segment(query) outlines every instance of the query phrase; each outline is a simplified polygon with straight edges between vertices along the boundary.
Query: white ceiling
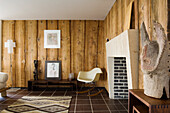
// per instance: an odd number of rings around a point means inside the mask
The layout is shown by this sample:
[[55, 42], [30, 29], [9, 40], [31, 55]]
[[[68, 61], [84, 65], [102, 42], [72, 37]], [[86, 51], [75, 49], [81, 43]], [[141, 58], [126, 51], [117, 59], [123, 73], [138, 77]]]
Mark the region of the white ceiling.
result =
[[51, 20], [55, 19], [58, 20], [104, 20], [106, 16], [116, 0], [0, 0], [0, 19], [5, 20]]

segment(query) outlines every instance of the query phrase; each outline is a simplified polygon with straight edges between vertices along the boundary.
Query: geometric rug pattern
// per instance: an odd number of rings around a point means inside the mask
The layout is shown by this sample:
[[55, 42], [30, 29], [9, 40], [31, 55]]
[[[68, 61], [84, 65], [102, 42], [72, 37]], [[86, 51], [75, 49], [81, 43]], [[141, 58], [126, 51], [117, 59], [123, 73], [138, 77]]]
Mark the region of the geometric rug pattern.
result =
[[69, 96], [55, 96], [51, 97], [45, 96], [25, 96], [20, 99], [19, 99], [7, 108], [4, 110], [0, 112], [3, 113], [68, 113], [68, 110], [70, 105], [71, 99], [73, 97]]

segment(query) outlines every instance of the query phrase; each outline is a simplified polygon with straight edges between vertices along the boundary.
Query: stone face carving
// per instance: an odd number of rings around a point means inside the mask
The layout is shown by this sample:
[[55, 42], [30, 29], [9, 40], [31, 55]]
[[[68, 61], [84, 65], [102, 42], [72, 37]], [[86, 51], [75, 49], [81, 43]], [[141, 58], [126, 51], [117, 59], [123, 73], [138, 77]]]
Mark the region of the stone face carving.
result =
[[144, 22], [141, 25], [141, 34], [140, 32], [142, 45], [141, 61], [141, 67], [144, 77], [144, 94], [148, 95], [149, 96], [157, 98], [161, 98], [163, 96], [163, 92], [166, 92], [166, 97], [169, 98], [169, 78], [170, 76], [168, 72], [168, 62], [167, 64], [168, 58], [168, 43], [167, 38], [164, 31], [163, 27], [157, 22], [153, 21], [153, 26], [154, 28], [153, 33], [153, 37], [154, 37], [158, 40], [154, 41], [151, 41], [149, 38]]

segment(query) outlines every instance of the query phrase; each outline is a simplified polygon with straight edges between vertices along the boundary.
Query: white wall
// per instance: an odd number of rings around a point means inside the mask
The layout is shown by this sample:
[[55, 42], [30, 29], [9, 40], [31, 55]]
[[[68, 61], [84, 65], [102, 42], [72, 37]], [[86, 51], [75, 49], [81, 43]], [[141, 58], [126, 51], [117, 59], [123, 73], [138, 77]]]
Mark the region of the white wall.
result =
[[106, 44], [106, 51], [107, 59], [108, 77], [109, 95], [110, 98], [114, 98], [114, 92], [113, 87], [114, 87], [113, 83], [114, 79], [114, 70], [112, 62], [115, 62], [111, 60], [115, 59], [113, 58], [116, 57], [126, 57], [127, 69], [128, 85], [128, 89], [138, 89], [138, 66], [139, 51], [138, 34], [138, 30], [130, 29], [131, 30], [127, 30], [122, 33], [108, 42]]

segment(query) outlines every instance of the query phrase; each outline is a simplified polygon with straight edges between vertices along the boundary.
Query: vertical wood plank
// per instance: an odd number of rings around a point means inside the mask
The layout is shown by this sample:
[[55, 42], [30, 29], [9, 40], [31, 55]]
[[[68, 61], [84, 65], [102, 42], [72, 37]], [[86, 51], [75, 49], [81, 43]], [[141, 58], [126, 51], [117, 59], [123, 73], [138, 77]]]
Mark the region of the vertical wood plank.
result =
[[[57, 61], [58, 59], [58, 49], [56, 48], [49, 48], [45, 49], [47, 50], [47, 60], [52, 60]], [[47, 21], [48, 25], [48, 28], [46, 29], [51, 30], [57, 30], [57, 20], [49, 20]]]
[[[12, 86], [11, 74], [10, 67], [10, 54], [8, 54], [8, 51], [6, 47], [5, 49], [5, 42], [8, 42], [6, 41], [10, 39], [13, 40], [15, 42], [14, 30], [15, 22], [14, 20], [10, 20], [8, 21], [3, 21], [3, 29], [2, 33], [3, 32], [2, 47], [3, 48], [2, 51], [3, 56], [2, 57], [2, 72], [8, 73], [8, 77], [7, 86]], [[15, 87], [16, 74], [15, 73], [15, 49], [14, 47], [14, 52], [12, 54], [12, 71], [13, 83], [13, 87]]]
[[59, 23], [59, 28], [61, 31], [61, 48], [59, 50], [59, 58], [62, 62], [62, 79], [68, 79], [68, 76], [70, 72], [70, 51], [71, 53], [70, 45], [71, 47], [70, 42], [71, 40], [70, 35], [70, 21], [66, 20], [60, 20]]
[[79, 71], [84, 70], [84, 50], [85, 52], [84, 46], [85, 48], [84, 44], [85, 36], [84, 37], [85, 29], [85, 21], [81, 20], [76, 20], [74, 21], [75, 20], [71, 21], [71, 60], [72, 58], [71, 63], [71, 72], [75, 73], [75, 77], [76, 77]]
[[[98, 36], [98, 38], [97, 47], [98, 45], [97, 50], [97, 67], [101, 68], [102, 70], [105, 71], [106, 70], [103, 70], [105, 64], [103, 63], [105, 63], [104, 54], [104, 50], [105, 44], [103, 43], [104, 41], [104, 21], [98, 21], [98, 25], [99, 23], [98, 28], [98, 32], [97, 30]], [[104, 85], [104, 83], [107, 79], [105, 74], [104, 73], [104, 71], [103, 73], [102, 75], [101, 73], [100, 79], [97, 83], [97, 86], [103, 87]]]
[[0, 71], [2, 71], [2, 20], [0, 20]]
[[26, 84], [27, 86], [27, 81], [34, 78], [33, 76], [34, 66], [34, 60], [37, 60], [38, 51], [37, 48], [37, 21], [35, 20], [27, 20], [26, 23], [26, 36], [25, 43], [26, 61], [26, 66], [25, 70], [26, 76]]
[[117, 22], [118, 26], [118, 36], [122, 31], [122, 18], [123, 20], [122, 15], [122, 11], [121, 4], [122, 0], [118, 0], [117, 3], [118, 8], [117, 6], [118, 10], [118, 13], [117, 18], [118, 16], [117, 20], [118, 18], [118, 24]]
[[135, 29], [138, 29], [139, 27], [139, 0], [134, 0], [134, 8], [135, 22]]
[[158, 20], [157, 20], [163, 27], [167, 35], [167, 31], [168, 19], [167, 14], [168, 16], [167, 4], [167, 0], [158, 0], [158, 8], [157, 6], [158, 10]]
[[[150, 31], [151, 33], [151, 29], [150, 24], [151, 26], [150, 21], [150, 0], [139, 0], [139, 5], [138, 3], [139, 7], [139, 29], [140, 27], [142, 22], [144, 21], [145, 22], [146, 28], [148, 32], [148, 33], [150, 36], [151, 37]], [[142, 89], [143, 87], [143, 74], [141, 70], [141, 62], [139, 62], [139, 88]], [[142, 49], [142, 48], [141, 44], [140, 39], [141, 38], [139, 34], [139, 44], [140, 48], [139, 46], [140, 50], [140, 54]], [[140, 35], [140, 30], [139, 33]]]
[[111, 40], [114, 34], [114, 26], [115, 28], [114, 21], [115, 17], [114, 13], [114, 9], [113, 11], [115, 5], [111, 8], [110, 13], [110, 38]]
[[110, 11], [107, 16], [107, 38], [110, 39], [111, 39], [110, 28]]
[[111, 19], [113, 20], [111, 20], [113, 23], [111, 25], [113, 29], [111, 32], [113, 32], [113, 37], [112, 35], [111, 39], [115, 37], [117, 34], [117, 23], [118, 25], [117, 20], [118, 22], [117, 15], [117, 5], [115, 4], [114, 3], [112, 11], [112, 15], [113, 15]]
[[85, 47], [85, 51], [86, 49], [85, 54], [85, 70], [89, 70], [88, 71], [95, 67], [96, 67], [97, 61], [97, 48], [98, 34], [97, 35], [98, 31], [98, 21], [86, 21], [86, 34]]
[[45, 68], [46, 54], [46, 49], [44, 47], [44, 30], [46, 30], [46, 20], [38, 20], [38, 53], [39, 67], [39, 78], [44, 79], [45, 77]]
[[18, 20], [17, 20], [15, 24], [15, 31], [16, 47], [16, 61], [15, 59], [16, 65], [16, 87], [25, 87], [26, 85], [25, 69], [25, 54], [24, 50], [25, 46], [25, 21], [21, 20], [22, 21]]
[[121, 26], [121, 32], [122, 32], [127, 29], [124, 29], [125, 20], [123, 19], [127, 16], [126, 15], [125, 11], [126, 13], [125, 6], [126, 5], [124, 0], [121, 0], [121, 23], [120, 28]]

